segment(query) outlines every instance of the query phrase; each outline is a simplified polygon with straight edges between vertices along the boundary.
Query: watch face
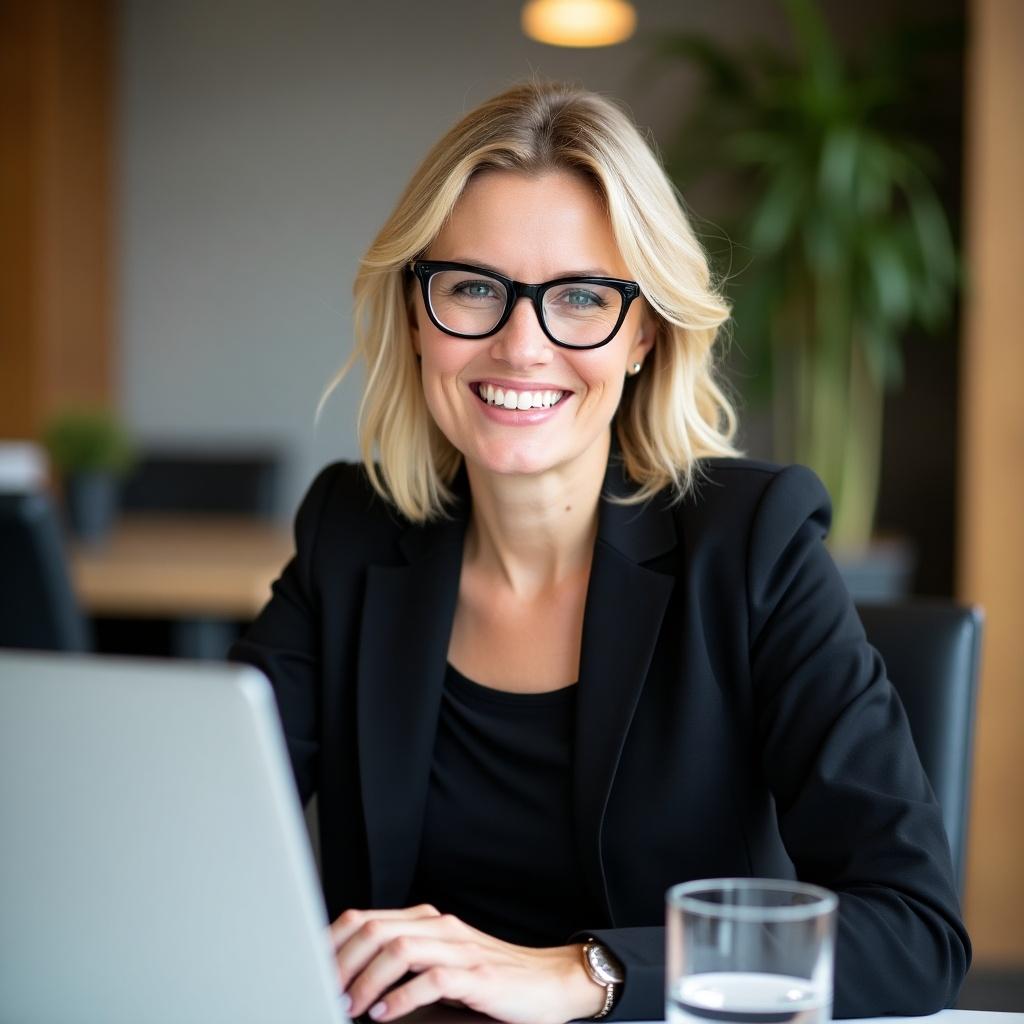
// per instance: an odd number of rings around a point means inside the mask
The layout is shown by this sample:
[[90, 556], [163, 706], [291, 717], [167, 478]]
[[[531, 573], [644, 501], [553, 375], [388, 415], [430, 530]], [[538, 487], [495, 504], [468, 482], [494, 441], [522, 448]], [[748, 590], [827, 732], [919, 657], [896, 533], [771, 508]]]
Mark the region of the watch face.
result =
[[604, 947], [598, 944], [588, 946], [588, 959], [596, 975], [605, 983], [621, 983], [623, 979], [623, 973], [620, 965], [608, 952]]

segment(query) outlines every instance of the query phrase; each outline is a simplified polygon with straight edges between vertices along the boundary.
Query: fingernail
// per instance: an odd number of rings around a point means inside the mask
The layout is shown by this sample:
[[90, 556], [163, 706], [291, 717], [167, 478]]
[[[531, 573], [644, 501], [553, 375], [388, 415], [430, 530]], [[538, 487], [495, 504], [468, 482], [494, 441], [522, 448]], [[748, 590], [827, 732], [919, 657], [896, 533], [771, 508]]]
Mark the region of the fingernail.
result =
[[340, 1005], [343, 1011], [347, 1013], [351, 1008], [352, 1003], [351, 998], [347, 993], [341, 993], [339, 997]]
[[369, 1015], [376, 1020], [382, 1017], [386, 1011], [386, 1006], [383, 1001], [379, 1001], [370, 1008]]

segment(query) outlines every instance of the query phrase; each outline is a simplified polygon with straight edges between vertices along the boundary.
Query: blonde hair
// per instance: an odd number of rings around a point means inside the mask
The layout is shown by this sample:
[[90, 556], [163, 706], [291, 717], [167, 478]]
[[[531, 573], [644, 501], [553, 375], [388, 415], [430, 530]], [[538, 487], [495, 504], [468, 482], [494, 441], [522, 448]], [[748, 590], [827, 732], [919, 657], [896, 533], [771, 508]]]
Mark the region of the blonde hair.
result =
[[705, 456], [734, 456], [735, 411], [716, 379], [713, 347], [730, 308], [713, 287], [707, 259], [685, 216], [679, 198], [659, 162], [629, 117], [613, 103], [595, 94], [559, 83], [530, 83], [511, 88], [468, 113], [431, 149], [361, 262], [354, 286], [355, 343], [352, 355], [328, 387], [322, 402], [361, 357], [368, 371], [359, 413], [360, 450], [372, 485], [410, 520], [421, 522], [442, 515], [463, 456], [435, 425], [426, 405], [408, 323], [412, 291], [405, 267], [432, 244], [472, 176], [487, 168], [532, 174], [565, 169], [586, 176], [601, 192], [620, 253], [641, 288], [657, 327], [655, 342], [641, 374], [627, 382], [614, 422], [626, 472], [640, 487], [628, 501], [644, 501], [668, 486], [679, 499], [692, 488], [697, 460]]

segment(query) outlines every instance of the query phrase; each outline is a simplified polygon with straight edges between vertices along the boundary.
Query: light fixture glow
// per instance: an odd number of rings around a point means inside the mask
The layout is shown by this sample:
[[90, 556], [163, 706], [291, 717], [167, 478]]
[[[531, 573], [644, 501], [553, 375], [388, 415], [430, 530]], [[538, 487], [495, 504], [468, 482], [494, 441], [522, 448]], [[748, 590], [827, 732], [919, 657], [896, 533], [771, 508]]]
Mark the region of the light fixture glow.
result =
[[636, 13], [633, 5], [625, 0], [530, 0], [522, 9], [522, 27], [527, 36], [541, 42], [553, 45], [572, 47], [593, 47], [610, 45], [624, 41], [632, 35], [636, 26]]

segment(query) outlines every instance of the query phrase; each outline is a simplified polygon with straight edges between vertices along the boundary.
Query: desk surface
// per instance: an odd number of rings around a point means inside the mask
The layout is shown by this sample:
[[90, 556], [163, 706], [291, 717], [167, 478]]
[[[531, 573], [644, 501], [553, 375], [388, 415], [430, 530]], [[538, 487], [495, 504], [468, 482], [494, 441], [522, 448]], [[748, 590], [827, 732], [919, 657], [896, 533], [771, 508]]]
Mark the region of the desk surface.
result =
[[178, 515], [135, 515], [123, 517], [106, 543], [99, 546], [73, 545], [70, 554], [73, 584], [83, 606], [90, 614], [127, 616], [204, 617], [248, 619], [254, 617], [270, 597], [270, 587], [294, 550], [290, 532], [281, 526], [249, 518]]
[[[935, 1024], [1024, 1024], [1024, 1013], [965, 1010], [945, 1010], [931, 1016], [863, 1018], [859, 1024], [924, 1024], [929, 1021]], [[434, 1005], [420, 1010], [401, 1018], [400, 1024], [493, 1024], [491, 1018], [465, 1010]], [[661, 1021], [644, 1021], [636, 1024], [665, 1024]]]
[[1024, 1013], [971, 1010], [946, 1010], [927, 1017], [890, 1017], [869, 1019], [874, 1024], [919, 1024], [923, 1021], [932, 1021], [944, 1024], [1017, 1024], [1024, 1021]]

